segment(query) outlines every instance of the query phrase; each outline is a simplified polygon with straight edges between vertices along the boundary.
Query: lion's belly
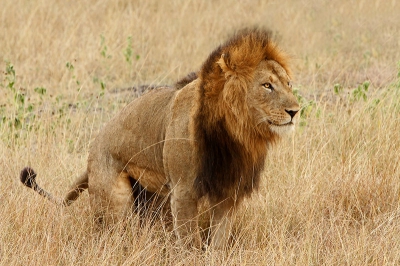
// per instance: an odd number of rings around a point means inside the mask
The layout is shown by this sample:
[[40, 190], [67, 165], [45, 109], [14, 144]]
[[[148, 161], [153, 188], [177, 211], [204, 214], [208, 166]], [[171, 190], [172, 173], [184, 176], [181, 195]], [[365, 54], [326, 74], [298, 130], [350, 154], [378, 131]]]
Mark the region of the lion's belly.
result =
[[126, 169], [129, 175], [140, 183], [144, 188], [150, 192], [156, 192], [162, 195], [167, 195], [169, 191], [168, 185], [168, 181], [164, 175], [148, 169], [139, 167], [138, 166], [133, 164], [129, 164]]

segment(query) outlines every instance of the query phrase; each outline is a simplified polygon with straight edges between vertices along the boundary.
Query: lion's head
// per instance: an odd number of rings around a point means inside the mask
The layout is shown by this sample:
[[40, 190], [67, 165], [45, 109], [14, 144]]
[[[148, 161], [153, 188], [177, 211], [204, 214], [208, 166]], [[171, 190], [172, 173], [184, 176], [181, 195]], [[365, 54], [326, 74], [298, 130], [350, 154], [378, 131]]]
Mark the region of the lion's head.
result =
[[218, 47], [207, 59], [199, 73], [200, 82], [199, 91], [199, 105], [195, 126], [196, 138], [199, 144], [199, 173], [196, 184], [197, 189], [201, 195], [207, 195], [218, 201], [233, 195], [238, 199], [249, 194], [258, 186], [260, 173], [264, 166], [265, 157], [269, 145], [274, 143], [284, 134], [291, 131], [294, 127], [296, 115], [299, 110], [299, 106], [296, 98], [292, 93], [290, 73], [286, 55], [272, 42], [268, 31], [257, 29], [246, 29], [239, 32], [224, 44]]
[[296, 97], [293, 95], [291, 81], [290, 77], [285, 69], [277, 62], [273, 60], [265, 60], [260, 62], [254, 73], [253, 81], [249, 88], [247, 99], [253, 125], [262, 132], [270, 131], [279, 135], [284, 134], [293, 130], [297, 113], [299, 109], [299, 106]]

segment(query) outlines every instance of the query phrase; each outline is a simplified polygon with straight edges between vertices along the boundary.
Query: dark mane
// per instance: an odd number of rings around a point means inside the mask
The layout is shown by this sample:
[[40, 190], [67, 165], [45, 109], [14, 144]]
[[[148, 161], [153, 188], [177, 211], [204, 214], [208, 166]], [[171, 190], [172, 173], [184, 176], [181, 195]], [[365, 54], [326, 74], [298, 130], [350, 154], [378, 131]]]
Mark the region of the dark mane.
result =
[[264, 167], [265, 156], [260, 156], [253, 161], [251, 152], [246, 151], [242, 144], [234, 140], [227, 131], [223, 121], [221, 120], [216, 123], [214, 128], [210, 129], [201, 129], [197, 136], [202, 138], [199, 149], [203, 156], [199, 160], [198, 174], [195, 181], [195, 188], [199, 197], [203, 196], [207, 196], [213, 201], [218, 202], [230, 197], [239, 200], [245, 196], [248, 196], [254, 189], [258, 189], [260, 181], [260, 174]]

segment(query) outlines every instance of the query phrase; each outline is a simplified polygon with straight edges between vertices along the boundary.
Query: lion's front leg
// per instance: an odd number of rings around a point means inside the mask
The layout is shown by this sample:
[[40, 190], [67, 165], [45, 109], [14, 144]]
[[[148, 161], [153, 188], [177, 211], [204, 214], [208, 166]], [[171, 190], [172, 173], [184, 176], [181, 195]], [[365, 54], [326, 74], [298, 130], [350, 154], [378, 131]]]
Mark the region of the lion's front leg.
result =
[[234, 201], [230, 199], [226, 199], [225, 201], [217, 203], [212, 205], [211, 218], [211, 246], [216, 249], [223, 249], [227, 246], [231, 231], [232, 225], [232, 216], [234, 205]]
[[173, 217], [174, 227], [175, 232], [178, 238], [178, 243], [181, 245], [191, 246], [200, 250], [201, 246], [201, 240], [198, 225], [197, 200], [193, 195], [194, 194], [186, 190], [186, 188], [175, 187], [172, 192], [171, 199], [171, 209]]

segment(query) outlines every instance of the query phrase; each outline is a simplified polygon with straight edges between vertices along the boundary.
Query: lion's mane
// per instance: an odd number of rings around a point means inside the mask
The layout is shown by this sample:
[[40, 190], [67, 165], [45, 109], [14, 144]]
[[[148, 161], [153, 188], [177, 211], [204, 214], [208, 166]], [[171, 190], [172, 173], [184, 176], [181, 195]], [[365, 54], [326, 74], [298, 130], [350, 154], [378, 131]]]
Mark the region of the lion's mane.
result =
[[[289, 73], [286, 56], [276, 46], [270, 39], [270, 32], [256, 29], [246, 29], [239, 32], [232, 38], [212, 52], [201, 68], [199, 75], [201, 81], [198, 92], [199, 106], [194, 125], [195, 138], [197, 142], [197, 176], [195, 182], [195, 187], [199, 196], [206, 196], [217, 202], [234, 195], [237, 201], [248, 195], [259, 186], [260, 173], [263, 169], [268, 146], [277, 140], [278, 135], [269, 132], [258, 132], [251, 123], [250, 112], [246, 102], [246, 90], [252, 81], [254, 70], [262, 60], [273, 60], [278, 63]], [[220, 96], [224, 99], [221, 105]], [[267, 133], [267, 141], [264, 139]]]

